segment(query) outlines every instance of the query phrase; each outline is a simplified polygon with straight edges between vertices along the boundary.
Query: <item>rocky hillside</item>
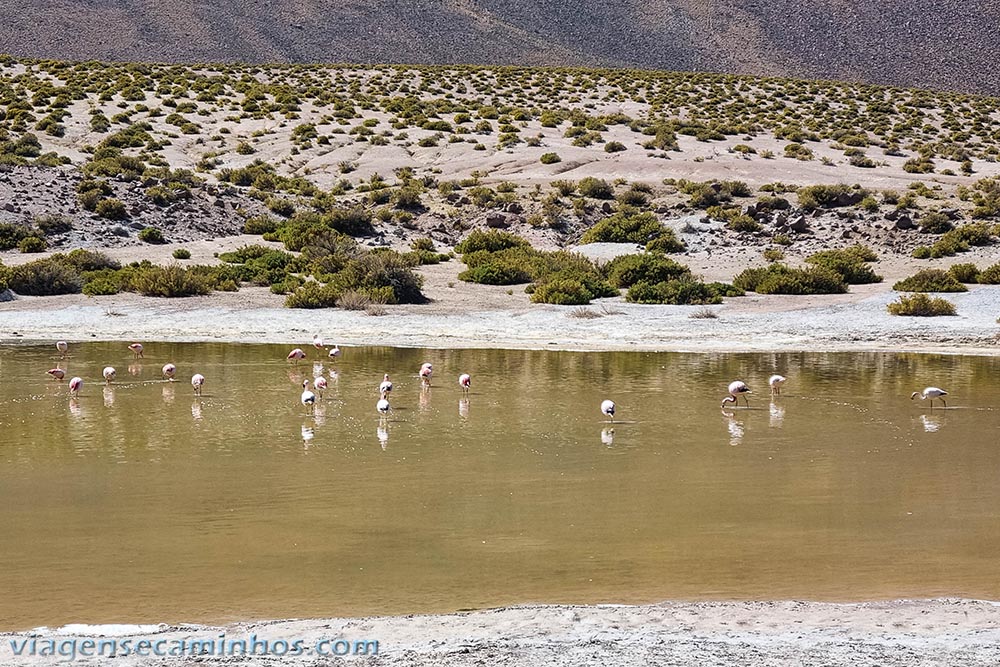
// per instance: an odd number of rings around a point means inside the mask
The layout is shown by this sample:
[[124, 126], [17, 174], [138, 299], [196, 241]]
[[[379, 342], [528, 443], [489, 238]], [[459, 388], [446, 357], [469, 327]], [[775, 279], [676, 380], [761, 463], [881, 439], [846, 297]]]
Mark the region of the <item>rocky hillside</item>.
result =
[[855, 2], [812, 0], [625, 0], [621, 2], [537, 0], [331, 0], [308, 2], [301, 0], [198, 2], [194, 0], [91, 0], [71, 4], [60, 0], [9, 0], [0, 5], [0, 48], [14, 56], [84, 60], [192, 62], [217, 61], [282, 62], [447, 63], [610, 66], [855, 80], [909, 87], [925, 87], [994, 94], [1000, 93], [1000, 71], [992, 54], [1000, 29], [1000, 16], [993, 0], [894, 0]]

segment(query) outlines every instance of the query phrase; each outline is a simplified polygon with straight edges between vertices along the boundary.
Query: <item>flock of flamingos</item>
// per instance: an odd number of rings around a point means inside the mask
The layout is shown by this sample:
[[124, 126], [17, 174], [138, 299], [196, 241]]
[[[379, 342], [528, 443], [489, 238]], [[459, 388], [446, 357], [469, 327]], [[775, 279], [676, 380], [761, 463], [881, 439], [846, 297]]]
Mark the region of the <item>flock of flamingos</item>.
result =
[[[321, 375], [312, 380], [306, 379], [302, 382], [301, 402], [312, 414], [318, 395], [310, 389], [310, 384], [321, 394], [327, 387], [327, 379]], [[740, 396], [749, 408], [748, 396], [752, 391], [744, 381], [737, 380], [729, 383], [728, 394], [722, 401], [723, 408], [729, 403], [738, 404]], [[387, 415], [391, 410], [389, 399], [393, 386], [389, 374], [385, 374], [378, 388], [379, 398], [376, 404], [376, 411], [381, 415]], [[935, 400], [939, 400], [946, 407], [945, 396], [949, 393], [937, 387], [927, 387], [921, 392], [913, 392], [911, 399], [929, 400], [932, 408]], [[768, 380], [772, 396], [780, 395], [782, 386], [788, 379], [780, 375], [772, 375]], [[429, 386], [433, 371], [432, 363], [423, 363], [418, 374], [423, 386]], [[603, 400], [599, 411], [613, 422], [617, 405], [611, 400]], [[206, 380], [204, 375], [196, 373], [190, 379], [195, 395], [200, 396]], [[173, 363], [167, 363], [161, 369], [162, 377], [168, 381], [175, 381], [177, 369]], [[69, 383], [70, 396], [77, 396], [81, 390], [84, 382], [81, 377], [72, 377]], [[288, 361], [297, 362], [306, 358], [306, 354], [302, 348], [293, 348], [286, 357]], [[471, 389], [471, 375], [464, 373], [458, 377], [458, 383], [464, 393]], [[102, 375], [107, 384], [111, 384], [116, 377], [116, 368], [110, 366], [103, 368]], [[135, 359], [143, 358], [144, 346], [137, 342], [127, 346]], [[321, 336], [316, 335], [312, 343], [319, 353], [327, 353], [327, 348]], [[60, 382], [65, 378], [66, 372], [58, 366], [46, 372]], [[65, 358], [69, 346], [66, 341], [57, 341], [56, 347], [61, 359]], [[341, 356], [341, 349], [335, 344], [328, 352], [330, 359]]]

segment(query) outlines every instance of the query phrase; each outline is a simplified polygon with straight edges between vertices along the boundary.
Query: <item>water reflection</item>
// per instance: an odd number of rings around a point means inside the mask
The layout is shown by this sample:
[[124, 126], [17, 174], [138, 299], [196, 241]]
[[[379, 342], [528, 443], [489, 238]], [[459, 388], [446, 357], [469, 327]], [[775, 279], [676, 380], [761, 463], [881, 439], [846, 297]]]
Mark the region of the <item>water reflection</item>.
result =
[[113, 387], [109, 385], [105, 385], [103, 388], [103, 395], [104, 405], [109, 408], [114, 406], [115, 401], [115, 392]]
[[192, 403], [191, 408], [191, 413], [192, 417], [196, 420], [201, 420], [203, 415], [203, 407], [201, 399], [195, 399]]
[[769, 407], [769, 426], [773, 428], [781, 428], [783, 424], [785, 416], [785, 407], [776, 403], [776, 402], [772, 400]]
[[165, 404], [172, 404], [175, 399], [175, 386], [172, 379], [162, 385], [162, 391], [161, 389], [162, 398]]
[[470, 403], [468, 398], [460, 398], [458, 401], [458, 414], [463, 420], [468, 419], [469, 415]]
[[727, 427], [729, 435], [729, 444], [732, 446], [737, 446], [741, 444], [745, 434], [745, 427], [743, 421], [737, 420], [734, 412], [723, 410], [722, 413], [727, 419]]
[[389, 438], [389, 432], [388, 421], [385, 417], [381, 418], [376, 432], [377, 438], [383, 451], [387, 449]]
[[612, 427], [604, 427], [601, 432], [601, 443], [607, 447], [611, 447], [614, 445], [614, 441], [615, 429]]
[[939, 431], [943, 423], [941, 418], [937, 415], [923, 414], [920, 418], [924, 431], [928, 433], [934, 433]]
[[307, 424], [303, 424], [301, 427], [301, 436], [304, 444], [307, 448], [315, 436], [315, 431], [313, 427]]

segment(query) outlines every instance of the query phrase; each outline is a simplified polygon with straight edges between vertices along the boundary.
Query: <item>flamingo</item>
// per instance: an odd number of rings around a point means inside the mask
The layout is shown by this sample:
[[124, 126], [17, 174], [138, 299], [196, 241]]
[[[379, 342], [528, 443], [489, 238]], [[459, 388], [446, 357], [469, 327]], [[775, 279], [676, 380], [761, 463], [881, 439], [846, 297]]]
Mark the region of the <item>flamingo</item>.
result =
[[173, 363], [168, 363], [163, 366], [161, 371], [163, 378], [169, 381], [173, 381], [175, 377], [176, 373], [176, 367]]
[[323, 338], [318, 334], [313, 336], [313, 346], [317, 349], [318, 353], [322, 353], [325, 349]]
[[729, 402], [738, 403], [738, 396], [742, 395], [748, 408], [748, 399], [746, 398], [746, 394], [752, 393], [748, 386], [743, 382], [738, 380], [731, 383], [728, 388], [729, 394], [722, 402], [722, 408]]
[[331, 350], [329, 352], [328, 356], [332, 358], [335, 358], [340, 356], [341, 352], [340, 348], [335, 344]]
[[940, 400], [943, 405], [947, 407], [944, 396], [948, 395], [948, 392], [942, 389], [935, 387], [927, 387], [921, 392], [913, 392], [910, 398], [912, 400], [919, 396], [921, 400], [929, 400], [932, 408], [934, 399]]
[[461, 374], [458, 379], [459, 384], [465, 392], [469, 392], [471, 387], [471, 376], [468, 374]]
[[82, 387], [83, 383], [82, 378], [78, 377], [74, 377], [70, 380], [69, 387], [70, 395], [74, 396], [78, 395]]
[[108, 366], [103, 369], [102, 374], [106, 382], [109, 386], [116, 377], [116, 370], [112, 367]]
[[296, 361], [296, 363], [300, 360], [305, 358], [305, 352], [300, 348], [295, 348], [287, 355], [286, 359], [290, 361]]
[[390, 380], [389, 374], [385, 373], [383, 379], [383, 380], [380, 384], [379, 389], [380, 397], [385, 398], [392, 392], [393, 384]]
[[135, 342], [129, 345], [128, 347], [133, 353], [134, 359], [143, 358], [143, 344]]
[[772, 396], [780, 395], [781, 391], [781, 386], [785, 383], [787, 379], [783, 376], [775, 374], [771, 376], [768, 381], [770, 388]]
[[205, 382], [205, 377], [200, 374], [194, 374], [191, 379], [191, 384], [194, 390], [194, 393], [198, 396], [202, 396], [202, 388]]
[[313, 384], [319, 394], [319, 398], [323, 398], [323, 394], [328, 386], [326, 378], [321, 375], [315, 377]]
[[613, 423], [616, 407], [614, 402], [610, 400], [604, 400], [601, 404], [601, 413], [610, 418]]
[[419, 375], [422, 381], [425, 385], [429, 385], [431, 377], [433, 373], [433, 367], [431, 363], [425, 363], [420, 367]]
[[58, 381], [64, 380], [65, 375], [65, 371], [60, 368], [56, 367], [45, 372]]
[[391, 409], [388, 399], [383, 397], [377, 402], [376, 407], [377, 411], [382, 415], [386, 415]]
[[308, 388], [310, 381], [306, 378], [302, 383], [303, 390], [300, 398], [302, 405], [308, 408], [310, 414], [312, 414], [316, 400], [316, 394], [309, 390]]
[[68, 343], [65, 341], [58, 341], [56, 344], [56, 348], [60, 355], [60, 359], [65, 358], [68, 347]]

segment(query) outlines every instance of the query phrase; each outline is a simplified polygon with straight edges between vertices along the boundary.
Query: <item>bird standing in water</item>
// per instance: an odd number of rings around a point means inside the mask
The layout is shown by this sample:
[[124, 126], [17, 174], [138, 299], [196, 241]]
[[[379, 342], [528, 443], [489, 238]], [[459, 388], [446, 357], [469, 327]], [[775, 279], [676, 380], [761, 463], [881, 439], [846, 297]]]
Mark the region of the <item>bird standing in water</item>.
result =
[[610, 400], [604, 400], [601, 404], [601, 412], [606, 416], [613, 422], [616, 409], [616, 406], [614, 402]]
[[70, 396], [77, 396], [82, 388], [83, 382], [82, 378], [78, 377], [73, 377], [70, 381], [69, 386]]
[[944, 396], [948, 395], [948, 392], [942, 389], [935, 387], [927, 387], [921, 392], [913, 392], [910, 397], [912, 401], [919, 396], [921, 400], [930, 400], [930, 404], [932, 409], [934, 400], [940, 400], [944, 407], [947, 407]]
[[470, 391], [471, 385], [471, 376], [468, 374], [462, 374], [459, 376], [458, 383], [466, 393]]
[[769, 379], [769, 384], [772, 396], [776, 396], [781, 394], [781, 390], [782, 386], [787, 380], [784, 376], [778, 375], [772, 375]]
[[56, 348], [60, 355], [60, 359], [65, 358], [68, 348], [68, 343], [65, 341], [58, 341], [56, 344]]
[[387, 398], [391, 392], [393, 387], [393, 383], [390, 380], [389, 374], [385, 373], [382, 381], [379, 386], [379, 393], [381, 398]]
[[310, 414], [312, 414], [316, 400], [316, 394], [309, 390], [308, 388], [310, 381], [306, 378], [302, 383], [303, 390], [300, 398], [302, 405], [308, 408]]
[[106, 382], [109, 386], [116, 377], [116, 370], [112, 367], [104, 367], [102, 374]]
[[65, 376], [65, 372], [63, 369], [56, 367], [45, 372], [58, 381], [63, 380]]
[[139, 343], [132, 343], [128, 347], [133, 353], [133, 357], [136, 359], [143, 358], [143, 345]]
[[431, 363], [424, 363], [421, 367], [419, 373], [421, 380], [424, 385], [430, 385], [430, 381], [433, 373], [433, 367]]
[[731, 383], [728, 388], [729, 394], [722, 402], [722, 408], [729, 402], [738, 403], [738, 396], [742, 395], [748, 408], [748, 400], [746, 395], [752, 393], [749, 387], [742, 381], [737, 380]]
[[305, 354], [303, 350], [299, 348], [295, 348], [287, 355], [286, 359], [290, 361], [295, 361], [296, 363], [300, 360], [305, 358]]
[[195, 393], [198, 397], [202, 395], [202, 388], [205, 382], [205, 377], [200, 374], [196, 374], [192, 376], [191, 383]]

